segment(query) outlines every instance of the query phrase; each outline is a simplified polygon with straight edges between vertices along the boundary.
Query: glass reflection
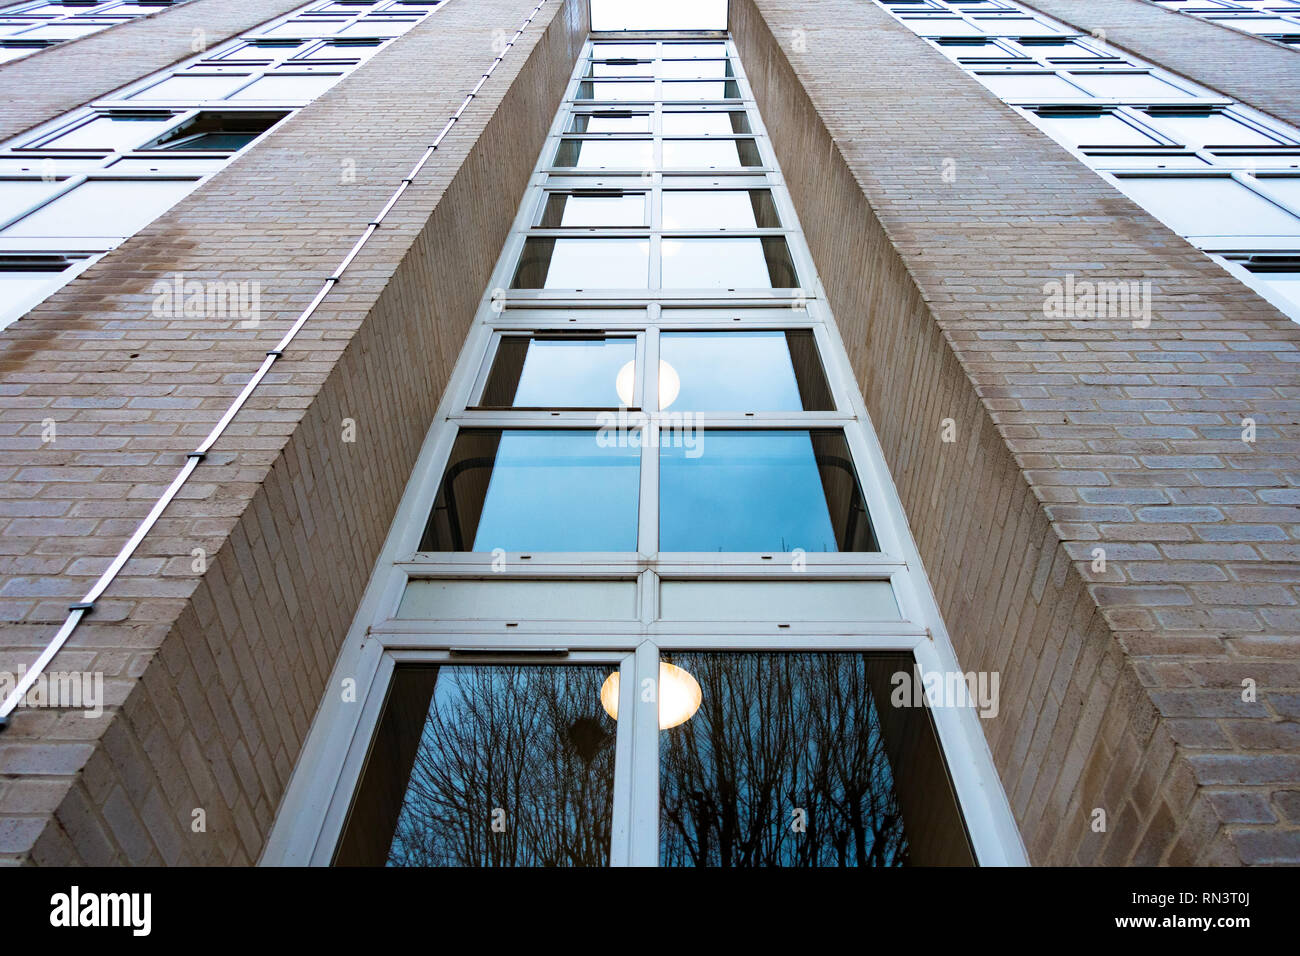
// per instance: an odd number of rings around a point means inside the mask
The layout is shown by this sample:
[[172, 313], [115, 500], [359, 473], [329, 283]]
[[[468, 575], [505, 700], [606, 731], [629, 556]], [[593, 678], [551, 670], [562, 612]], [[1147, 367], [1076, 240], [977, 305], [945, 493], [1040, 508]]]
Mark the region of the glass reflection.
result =
[[379, 728], [334, 863], [338, 865], [437, 866], [606, 866], [610, 851], [616, 723], [600, 707], [599, 690], [608, 666], [400, 666], [395, 672]]
[[780, 224], [770, 190], [664, 190], [663, 195], [663, 229], [730, 229], [779, 228]]
[[662, 241], [662, 283], [664, 288], [677, 289], [797, 288], [798, 284], [789, 251], [783, 238], [712, 238], [666, 239]]
[[970, 865], [974, 862], [948, 774], [926, 707], [896, 707], [890, 697], [898, 674], [911, 678], [911, 656], [894, 654], [765, 654], [679, 653], [671, 661], [695, 674], [703, 690], [702, 706], [685, 724], [660, 733], [660, 863], [664, 866], [755, 867]]
[[640, 451], [629, 438], [621, 448], [618, 441], [594, 430], [540, 430], [463, 429], [458, 435], [419, 547], [421, 551], [601, 551], [636, 551]]
[[790, 552], [797, 548], [808, 552], [873, 551], [878, 549], [845, 440], [841, 431], [829, 430], [708, 430], [692, 433], [666, 432], [661, 436], [660, 467], [660, 549], [671, 552]]
[[660, 344], [662, 358], [675, 369], [681, 383], [674, 408], [695, 411], [793, 411], [833, 409], [833, 405], [811, 330], [742, 332], [663, 332]]
[[523, 253], [512, 284], [513, 289], [589, 289], [622, 288], [643, 289], [647, 287], [649, 263], [649, 241], [644, 239], [557, 239], [532, 236], [525, 241]]
[[622, 401], [616, 386], [619, 371], [635, 358], [635, 339], [621, 338], [548, 338], [516, 335], [502, 337], [480, 403], [482, 407], [557, 408], [614, 408]]
[[663, 166], [668, 169], [730, 169], [761, 166], [762, 162], [754, 139], [705, 139], [697, 140], [685, 139], [681, 140], [663, 140]]

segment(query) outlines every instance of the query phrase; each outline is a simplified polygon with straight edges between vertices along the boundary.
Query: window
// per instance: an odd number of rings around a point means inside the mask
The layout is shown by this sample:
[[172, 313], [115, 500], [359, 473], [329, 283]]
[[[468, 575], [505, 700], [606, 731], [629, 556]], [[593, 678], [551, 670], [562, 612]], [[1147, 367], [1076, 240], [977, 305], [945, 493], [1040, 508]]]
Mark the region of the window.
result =
[[639, 448], [604, 440], [598, 431], [466, 429], [459, 433], [420, 546], [421, 551], [636, 551]]
[[37, 209], [0, 232], [5, 239], [21, 237], [57, 238], [62, 237], [117, 238], [129, 236], [150, 222], [195, 188], [198, 180], [91, 180], [80, 185]]
[[780, 238], [692, 238], [688, 239], [664, 239], [662, 243], [663, 287], [669, 289], [734, 289], [799, 288], [795, 270], [784, 240]]
[[531, 336], [509, 335], [502, 337], [479, 404], [484, 407], [583, 408], [610, 408], [633, 404], [636, 339], [629, 337], [584, 336], [557, 334], [553, 338], [539, 333]]
[[780, 224], [770, 190], [693, 190], [689, 191], [665, 190], [663, 194], [663, 229], [681, 230], [697, 228], [726, 229], [778, 228]]
[[697, 411], [784, 411], [829, 410], [834, 408], [811, 329], [711, 332], [664, 332], [660, 338], [660, 357], [671, 367], [680, 386], [673, 407]]
[[625, 192], [619, 189], [601, 191], [593, 189], [579, 192], [554, 192], [548, 194], [539, 224], [543, 228], [647, 226], [647, 198], [645, 193]]
[[668, 169], [732, 169], [761, 166], [762, 162], [755, 141], [751, 139], [684, 139], [680, 140], [665, 140], [663, 144], [664, 167]]
[[1300, 236], [1300, 219], [1228, 177], [1191, 176], [1171, 178], [1137, 177], [1120, 177], [1118, 181], [1124, 192], [1182, 234], [1192, 236]]
[[619, 239], [557, 239], [534, 237], [527, 239], [512, 285], [515, 289], [595, 289], [646, 288], [648, 280], [649, 244], [647, 240]]
[[700, 455], [676, 434], [661, 443], [661, 474], [660, 547], [665, 552], [823, 552], [876, 550], [875, 536], [862, 499], [843, 433], [830, 430], [753, 431], [709, 430], [703, 434]]
[[653, 167], [653, 143], [648, 140], [609, 140], [565, 139], [560, 142], [556, 152], [554, 165], [558, 167], [569, 167], [581, 169], [619, 169], [638, 170]]
[[287, 113], [215, 112], [204, 111], [142, 147], [146, 149], [179, 150], [230, 151], [237, 150], [251, 142], [282, 119]]
[[1155, 145], [1159, 142], [1154, 136], [1143, 131], [1117, 113], [1104, 111], [1054, 112], [1040, 111], [1036, 114], [1054, 137], [1076, 147], [1089, 146], [1122, 146]]

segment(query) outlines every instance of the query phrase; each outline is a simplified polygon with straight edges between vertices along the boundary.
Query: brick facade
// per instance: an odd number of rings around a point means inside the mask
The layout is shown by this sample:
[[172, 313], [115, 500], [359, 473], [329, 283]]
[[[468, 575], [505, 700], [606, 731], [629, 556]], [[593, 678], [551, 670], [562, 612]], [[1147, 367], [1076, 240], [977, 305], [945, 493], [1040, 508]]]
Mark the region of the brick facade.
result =
[[[112, 710], [99, 720], [52, 710], [20, 710], [0, 739], [0, 856], [40, 863], [247, 863], [256, 862], [339, 646], [364, 587], [587, 30], [585, 2], [551, 0], [542, 10], [376, 234], [57, 659], [58, 668], [105, 671]], [[487, 68], [501, 36], [513, 36], [537, 0], [453, 0], [208, 183], [0, 335], [3, 510], [0, 567], [0, 670], [21, 670], [132, 531], [184, 461]], [[153, 318], [152, 282], [178, 272], [189, 278], [259, 281], [263, 316], [258, 328], [244, 329], [237, 320]], [[55, 418], [59, 438], [43, 447], [39, 422]], [[192, 572], [194, 547], [208, 552], [206, 573]], [[192, 812], [205, 810], [207, 833], [192, 833]], [[347, 417], [355, 421], [355, 443], [342, 440]]]
[[[734, 0], [731, 24], [962, 666], [1002, 672], [1003, 710], [984, 728], [1032, 861], [1041, 864], [1259, 863], [1300, 861], [1298, 822], [1300, 640], [1296, 396], [1297, 327], [1068, 154], [877, 6], [852, 0]], [[1153, 284], [1153, 322], [1145, 331], [1124, 320], [1048, 320], [1044, 314], [1044, 284], [1069, 272], [1092, 278], [1148, 278]], [[1256, 445], [1241, 442], [1241, 417], [1260, 422]], [[1092, 571], [1092, 550], [1101, 545], [1109, 555], [1106, 573]], [[957, 442], [941, 442], [941, 420], [955, 420]], [[1258, 701], [1242, 701], [1242, 679], [1257, 681]], [[1094, 808], [1106, 810], [1106, 832], [1090, 829]]]

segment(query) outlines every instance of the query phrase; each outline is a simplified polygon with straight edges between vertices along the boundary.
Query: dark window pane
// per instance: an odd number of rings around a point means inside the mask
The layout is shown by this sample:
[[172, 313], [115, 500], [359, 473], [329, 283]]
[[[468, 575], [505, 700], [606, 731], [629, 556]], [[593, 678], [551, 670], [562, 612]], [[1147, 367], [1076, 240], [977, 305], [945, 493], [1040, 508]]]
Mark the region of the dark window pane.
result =
[[644, 193], [625, 193], [615, 190], [605, 192], [591, 191], [580, 193], [549, 193], [539, 225], [543, 228], [594, 227], [646, 227], [646, 197]]
[[501, 341], [480, 402], [483, 407], [562, 408], [614, 408], [621, 405], [617, 387], [620, 374], [631, 381], [634, 367], [635, 340], [631, 338], [550, 338], [523, 336], [504, 336]]
[[910, 656], [891, 654], [773, 654], [677, 653], [670, 660], [696, 678], [703, 694], [699, 708], [684, 724], [660, 732], [661, 817], [660, 861], [663, 866], [852, 866], [973, 865], [974, 859], [946, 766], [923, 697], [913, 706], [894, 706], [893, 691], [914, 672]]
[[238, 149], [255, 139], [285, 116], [285, 112], [268, 113], [204, 111], [151, 143], [144, 145], [144, 149], [191, 150], [233, 150]]
[[526, 430], [464, 429], [459, 433], [420, 544], [421, 551], [490, 551], [500, 548], [510, 551], [636, 551], [640, 448], [620, 446], [595, 430]]
[[661, 467], [660, 550], [676, 552], [790, 552], [797, 548], [807, 552], [876, 551], [876, 542], [842, 431], [830, 430], [742, 430], [665, 431], [661, 437]]
[[798, 282], [786, 242], [780, 237], [708, 238], [663, 239], [662, 244], [662, 285], [667, 289], [798, 288]]
[[371, 751], [334, 861], [335, 865], [445, 866], [606, 866], [610, 850], [616, 725], [600, 706], [599, 692], [610, 668], [586, 666], [406, 666], [397, 667]]
[[829, 410], [834, 408], [811, 330], [741, 332], [681, 332], [661, 334], [661, 358], [673, 368], [681, 385], [673, 406], [675, 410], [704, 411], [778, 411]]
[[666, 190], [663, 194], [663, 229], [732, 229], [779, 228], [780, 224], [770, 190]]
[[535, 237], [526, 239], [522, 256], [512, 284], [512, 288], [533, 289], [593, 289], [616, 288], [645, 289], [648, 281], [649, 243], [644, 239], [575, 239]]

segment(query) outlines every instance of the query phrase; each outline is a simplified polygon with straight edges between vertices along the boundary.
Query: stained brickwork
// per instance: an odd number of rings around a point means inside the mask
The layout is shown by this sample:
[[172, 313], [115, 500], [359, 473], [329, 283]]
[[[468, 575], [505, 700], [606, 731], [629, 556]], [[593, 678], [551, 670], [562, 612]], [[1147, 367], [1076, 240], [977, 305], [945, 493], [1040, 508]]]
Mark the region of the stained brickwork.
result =
[[[111, 712], [96, 721], [60, 710], [20, 710], [0, 739], [0, 859], [46, 863], [251, 863], [257, 859], [338, 649], [368, 577], [587, 30], [585, 1], [549, 0], [421, 174], [99, 603], [54, 666], [106, 671]], [[174, 208], [0, 335], [0, 507], [0, 671], [23, 668], [126, 538], [285, 329], [299, 313], [533, 7], [537, 0], [453, 0]], [[238, 318], [154, 316], [153, 283], [179, 272], [189, 279], [260, 282], [261, 322], [245, 329]], [[56, 420], [57, 440], [42, 445], [40, 422]], [[194, 548], [206, 550], [206, 572], [194, 573]], [[196, 809], [206, 813], [206, 833], [193, 832]], [[344, 440], [345, 418], [355, 422], [355, 442]]]
[[1041, 11], [1087, 34], [1102, 30], [1107, 42], [1300, 127], [1300, 51], [1270, 40], [1245, 33], [1144, 0], [1018, 0], [1026, 6]]
[[9, 138], [159, 70], [305, 4], [303, 0], [194, 0], [42, 50], [0, 66], [0, 85], [7, 93], [0, 101], [0, 141]]
[[[1300, 329], [1043, 135], [876, 5], [858, 0], [732, 0], [731, 26], [963, 668], [1001, 672], [1002, 711], [983, 727], [1031, 857], [1038, 864], [1300, 863], [1300, 722], [1300, 402]], [[1070, 272], [1080, 279], [1150, 281], [1151, 327], [1135, 329], [1130, 319], [1048, 319], [1045, 287]], [[1244, 418], [1258, 421], [1255, 443], [1242, 441]], [[943, 420], [953, 419], [956, 442], [942, 441]], [[1092, 570], [1097, 547], [1105, 548], [1106, 571]], [[1092, 829], [1097, 808], [1106, 812], [1105, 832]], [[1255, 682], [1257, 698], [1242, 699], [1245, 680]], [[1114, 4], [1059, 4], [1089, 11]], [[1260, 84], [1273, 77], [1254, 64]]]

